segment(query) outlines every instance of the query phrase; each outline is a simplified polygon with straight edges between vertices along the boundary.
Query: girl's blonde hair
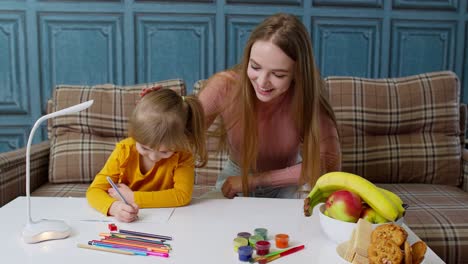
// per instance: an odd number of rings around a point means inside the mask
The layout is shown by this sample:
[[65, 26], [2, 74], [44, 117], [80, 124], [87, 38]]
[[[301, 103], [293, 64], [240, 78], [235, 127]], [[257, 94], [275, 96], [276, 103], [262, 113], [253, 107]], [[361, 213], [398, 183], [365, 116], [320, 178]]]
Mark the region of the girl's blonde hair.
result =
[[193, 96], [181, 96], [171, 89], [160, 89], [148, 93], [143, 96], [136, 106], [130, 118], [128, 130], [131, 137], [141, 144], [156, 149], [163, 145], [170, 150], [188, 152], [193, 152], [197, 159], [196, 167], [203, 167], [207, 161], [207, 156], [205, 140], [205, 121], [204, 112], [201, 104], [197, 98]]
[[324, 86], [318, 69], [315, 64], [310, 37], [302, 22], [295, 16], [287, 14], [277, 14], [267, 18], [253, 30], [245, 47], [241, 63], [235, 69], [240, 75], [240, 82], [241, 114], [243, 126], [242, 169], [243, 195], [248, 196], [248, 175], [251, 170], [255, 171], [255, 166], [257, 159], [257, 145], [258, 139], [256, 114], [256, 95], [250, 80], [247, 75], [251, 49], [254, 43], [258, 41], [270, 41], [278, 47], [295, 62], [295, 75], [290, 89], [293, 94], [292, 104], [295, 121], [300, 133], [303, 144], [302, 149], [302, 157], [301, 184], [308, 182], [312, 188], [321, 174], [320, 151], [320, 142], [319, 115], [321, 111], [326, 114], [336, 123], [333, 111], [325, 95]]

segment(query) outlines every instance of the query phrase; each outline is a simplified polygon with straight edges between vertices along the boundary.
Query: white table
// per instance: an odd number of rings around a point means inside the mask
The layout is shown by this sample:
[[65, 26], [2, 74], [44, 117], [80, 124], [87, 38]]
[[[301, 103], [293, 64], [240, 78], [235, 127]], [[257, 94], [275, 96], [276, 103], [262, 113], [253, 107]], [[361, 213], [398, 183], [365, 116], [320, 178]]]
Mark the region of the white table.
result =
[[[1, 227], [0, 251], [2, 263], [64, 263], [68, 264], [79, 263], [206, 263], [246, 263], [238, 261], [238, 255], [234, 252], [232, 241], [239, 232], [246, 231], [252, 233], [256, 227], [267, 227], [270, 241], [274, 245], [273, 236], [278, 233], [288, 233], [291, 239], [290, 246], [305, 244], [305, 249], [301, 251], [274, 261], [274, 263], [347, 263], [336, 254], [336, 245], [328, 240], [320, 228], [317, 212], [308, 218], [303, 216], [302, 209], [303, 201], [296, 199], [271, 199], [249, 198], [193, 200], [191, 205], [179, 208], [161, 210], [161, 217], [156, 217], [128, 224], [115, 222], [111, 217], [104, 218], [90, 208], [84, 198], [54, 198], [32, 197], [32, 215], [35, 220], [44, 218], [65, 220], [73, 229], [72, 235], [65, 240], [48, 241], [36, 244], [27, 244], [22, 241], [21, 233], [26, 221], [26, 197], [19, 197], [0, 209]], [[107, 225], [113, 221], [119, 228], [171, 236], [175, 239], [171, 243], [173, 250], [169, 258], [130, 256], [77, 248], [76, 244], [99, 238], [99, 232], [108, 232]], [[424, 263], [444, 263], [432, 250], [428, 249]], [[405, 226], [408, 231], [410, 244], [420, 239]], [[158, 210], [146, 211], [142, 209], [141, 214], [158, 214]]]

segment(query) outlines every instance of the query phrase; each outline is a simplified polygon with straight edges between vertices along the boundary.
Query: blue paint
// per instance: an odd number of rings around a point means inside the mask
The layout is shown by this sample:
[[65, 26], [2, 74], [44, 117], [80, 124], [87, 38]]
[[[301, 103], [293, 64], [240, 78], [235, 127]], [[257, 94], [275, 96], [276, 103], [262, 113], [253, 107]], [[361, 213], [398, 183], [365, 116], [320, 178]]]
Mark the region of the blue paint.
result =
[[244, 261], [245, 262], [249, 261], [249, 259], [251, 259], [253, 251], [253, 248], [250, 246], [242, 246], [238, 248], [239, 259], [240, 261]]

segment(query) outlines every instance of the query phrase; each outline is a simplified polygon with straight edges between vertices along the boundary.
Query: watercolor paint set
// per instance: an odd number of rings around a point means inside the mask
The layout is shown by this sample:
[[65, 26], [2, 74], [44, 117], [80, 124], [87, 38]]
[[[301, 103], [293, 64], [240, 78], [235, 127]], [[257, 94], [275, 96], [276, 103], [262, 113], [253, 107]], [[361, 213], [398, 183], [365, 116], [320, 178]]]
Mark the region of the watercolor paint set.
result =
[[244, 262], [257, 263], [257, 262], [261, 264], [271, 262], [277, 259], [304, 249], [304, 245], [301, 245], [289, 248], [289, 235], [281, 233], [275, 235], [275, 246], [278, 250], [271, 251], [272, 243], [268, 239], [268, 230], [265, 228], [255, 228], [253, 234], [246, 232], [239, 232], [236, 238], [233, 239], [234, 250], [238, 253], [239, 260]]

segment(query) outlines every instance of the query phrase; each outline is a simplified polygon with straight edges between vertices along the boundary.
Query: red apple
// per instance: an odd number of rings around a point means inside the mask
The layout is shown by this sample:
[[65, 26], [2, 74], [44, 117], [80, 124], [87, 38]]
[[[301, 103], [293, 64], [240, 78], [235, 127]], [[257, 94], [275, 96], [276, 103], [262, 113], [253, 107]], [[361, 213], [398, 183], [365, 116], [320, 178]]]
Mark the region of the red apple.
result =
[[348, 222], [357, 222], [361, 214], [362, 208], [362, 201], [360, 197], [354, 193], [346, 190], [341, 190], [333, 192], [327, 199], [326, 202], [326, 209], [329, 216], [335, 219]]

